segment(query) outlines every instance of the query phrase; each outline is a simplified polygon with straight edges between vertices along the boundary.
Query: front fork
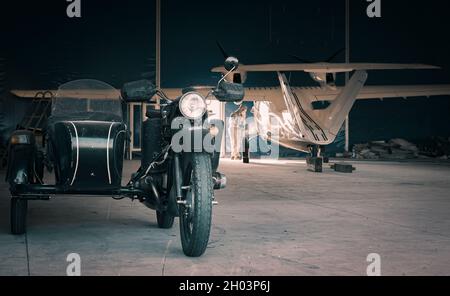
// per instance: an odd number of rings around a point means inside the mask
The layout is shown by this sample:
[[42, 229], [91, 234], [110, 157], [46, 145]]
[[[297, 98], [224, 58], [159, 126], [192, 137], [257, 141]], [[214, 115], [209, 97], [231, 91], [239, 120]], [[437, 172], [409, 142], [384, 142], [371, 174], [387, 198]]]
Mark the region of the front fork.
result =
[[[174, 186], [173, 191], [174, 193], [171, 198], [175, 197], [175, 200], [172, 200], [172, 202], [183, 203], [183, 173], [181, 165], [181, 153], [173, 153], [173, 171], [174, 169], [173, 175], [174, 179], [173, 186]], [[215, 171], [211, 177], [212, 178], [213, 186], [214, 190], [219, 190], [225, 188], [227, 184], [227, 179], [225, 175], [219, 172]], [[217, 204], [217, 202], [213, 200], [213, 204]]]
[[174, 156], [174, 179], [175, 191], [177, 200], [181, 200], [182, 198], [182, 189], [183, 177], [182, 170], [180, 162], [180, 155], [179, 153], [175, 153]]

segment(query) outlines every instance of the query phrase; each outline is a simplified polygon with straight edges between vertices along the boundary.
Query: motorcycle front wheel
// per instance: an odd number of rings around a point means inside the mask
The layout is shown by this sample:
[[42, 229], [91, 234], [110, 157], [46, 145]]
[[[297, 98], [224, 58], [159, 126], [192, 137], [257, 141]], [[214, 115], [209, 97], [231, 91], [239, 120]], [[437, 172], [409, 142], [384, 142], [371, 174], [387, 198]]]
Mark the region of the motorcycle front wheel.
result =
[[183, 194], [185, 203], [181, 204], [179, 209], [180, 217], [180, 232], [183, 251], [186, 256], [193, 257], [200, 257], [205, 251], [209, 240], [212, 216], [212, 211], [213, 189], [212, 179], [211, 158], [209, 154], [205, 153], [185, 153], [182, 158], [183, 176]]

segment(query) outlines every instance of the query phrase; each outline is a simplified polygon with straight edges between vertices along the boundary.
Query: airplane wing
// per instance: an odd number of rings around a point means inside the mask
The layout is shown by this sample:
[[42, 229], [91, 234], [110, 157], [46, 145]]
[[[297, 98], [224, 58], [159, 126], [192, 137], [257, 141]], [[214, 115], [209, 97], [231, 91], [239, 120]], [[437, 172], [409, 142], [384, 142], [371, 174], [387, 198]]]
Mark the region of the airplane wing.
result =
[[[246, 72], [294, 72], [298, 71], [320, 73], [332, 73], [349, 72], [359, 70], [395, 70], [418, 69], [438, 69], [441, 67], [423, 64], [402, 64], [380, 63], [290, 63], [288, 64], [269, 64], [247, 65], [240, 65], [237, 71]], [[224, 67], [216, 67], [211, 70], [212, 72], [225, 73], [227, 72]]]
[[[450, 95], [450, 85], [402, 85], [400, 86], [364, 86], [357, 97], [358, 100], [365, 99], [403, 98], [412, 97]], [[244, 101], [274, 101], [283, 100], [280, 87], [245, 87], [245, 97]], [[342, 91], [342, 87], [337, 87], [334, 89], [326, 87], [291, 87], [294, 92], [300, 92], [309, 96], [313, 96], [317, 101], [328, 100], [332, 100], [338, 96]], [[27, 98], [34, 98], [37, 93], [45, 92], [47, 90], [13, 90], [10, 92], [18, 97]], [[170, 97], [178, 97], [182, 92], [182, 88], [166, 88], [162, 90]], [[203, 90], [199, 90], [204, 96], [208, 92]]]
[[[416, 97], [442, 96], [450, 95], [450, 85], [402, 85], [398, 86], [364, 86], [357, 96], [357, 100], [368, 99], [401, 98]], [[250, 87], [245, 89], [245, 101], [273, 101], [282, 100], [282, 93], [280, 87]], [[293, 91], [308, 95], [314, 97], [317, 101], [332, 100], [340, 94], [343, 88], [341, 87], [334, 88], [336, 89], [316, 87], [292, 87]]]
[[[396, 98], [421, 97], [437, 96], [446, 95], [450, 95], [450, 85], [404, 85], [400, 86], [364, 86], [357, 97], [358, 100], [365, 99], [373, 99]], [[343, 87], [338, 87], [336, 90], [324, 88], [314, 88], [304, 89], [303, 91], [312, 95], [318, 100], [327, 100], [332, 99], [338, 95], [341, 91]]]

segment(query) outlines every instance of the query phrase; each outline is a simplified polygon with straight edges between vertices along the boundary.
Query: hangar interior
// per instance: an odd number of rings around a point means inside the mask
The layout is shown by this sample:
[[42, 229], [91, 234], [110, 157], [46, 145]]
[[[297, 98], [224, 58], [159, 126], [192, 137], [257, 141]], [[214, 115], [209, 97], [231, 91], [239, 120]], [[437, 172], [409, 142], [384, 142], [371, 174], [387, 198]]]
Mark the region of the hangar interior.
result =
[[[425, 7], [417, 3], [407, 5], [383, 2], [382, 18], [369, 18], [366, 13], [368, 2], [334, 1], [260, 1], [256, 3], [229, 0], [227, 6], [240, 7], [229, 14], [218, 4], [205, 1], [182, 3], [172, 0], [137, 1], [132, 5], [111, 4], [108, 8], [84, 1], [81, 19], [67, 18], [65, 1], [54, 6], [31, 4], [23, 8], [10, 3], [10, 15], [1, 18], [0, 79], [0, 275], [67, 275], [68, 254], [76, 253], [82, 257], [81, 275], [369, 275], [370, 254], [380, 255], [382, 275], [450, 275], [450, 87], [450, 41], [446, 39], [446, 4], [435, 0]], [[91, 194], [53, 194], [49, 200], [28, 200], [27, 233], [11, 235], [11, 188], [7, 181], [11, 137], [18, 128], [44, 134], [58, 87], [70, 81], [89, 78], [104, 81], [118, 90], [129, 81], [147, 79], [174, 99], [186, 86], [214, 86], [224, 73], [211, 73], [212, 67], [221, 66], [228, 53], [239, 58], [239, 67], [245, 72], [245, 66], [276, 63], [320, 66], [326, 59], [329, 65], [356, 63], [399, 63], [407, 65], [433, 65], [441, 69], [369, 71], [366, 87], [406, 85], [439, 85], [439, 89], [425, 95], [426, 87], [403, 97], [397, 89], [389, 95], [355, 101], [344, 124], [334, 135], [335, 140], [325, 145], [311, 143], [306, 151], [280, 145], [275, 156], [271, 154], [276, 138], [262, 131], [255, 119], [258, 101], [230, 102], [206, 99], [208, 118], [225, 122], [218, 170], [226, 176], [226, 189], [215, 191], [211, 230], [205, 253], [199, 258], [186, 257], [180, 245], [182, 225], [177, 218], [170, 229], [159, 228], [157, 213], [138, 200], [119, 199]], [[298, 87], [313, 90], [320, 87], [331, 92], [345, 87], [356, 71], [333, 72], [332, 84], [319, 85], [308, 71], [246, 72], [245, 88], [263, 93], [278, 88], [279, 96], [287, 106], [289, 90], [281, 92], [279, 79], [284, 72], [294, 94]], [[122, 187], [143, 167], [144, 125], [149, 110], [158, 110], [164, 106], [130, 101], [122, 106], [128, 134], [124, 156]], [[231, 123], [237, 112], [248, 121], [235, 131]], [[46, 171], [42, 185], [58, 182], [53, 171]], [[326, 109], [330, 101], [316, 99], [317, 110]], [[239, 157], [233, 157], [233, 141], [238, 141]], [[295, 111], [283, 119], [294, 123]], [[315, 159], [320, 158], [320, 173]], [[419, 16], [426, 21], [415, 22]]]

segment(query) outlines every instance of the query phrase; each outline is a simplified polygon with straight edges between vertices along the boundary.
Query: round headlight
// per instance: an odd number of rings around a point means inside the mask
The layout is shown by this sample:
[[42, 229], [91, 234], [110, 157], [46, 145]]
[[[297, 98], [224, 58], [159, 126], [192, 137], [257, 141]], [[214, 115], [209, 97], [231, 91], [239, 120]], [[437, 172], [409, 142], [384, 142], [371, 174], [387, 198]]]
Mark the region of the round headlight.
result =
[[205, 100], [202, 96], [197, 93], [193, 92], [189, 92], [182, 96], [179, 103], [179, 108], [183, 116], [190, 119], [197, 119], [202, 117], [205, 113], [207, 109], [207, 106]]

